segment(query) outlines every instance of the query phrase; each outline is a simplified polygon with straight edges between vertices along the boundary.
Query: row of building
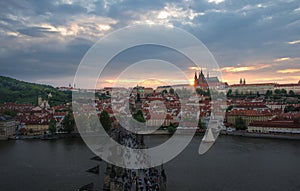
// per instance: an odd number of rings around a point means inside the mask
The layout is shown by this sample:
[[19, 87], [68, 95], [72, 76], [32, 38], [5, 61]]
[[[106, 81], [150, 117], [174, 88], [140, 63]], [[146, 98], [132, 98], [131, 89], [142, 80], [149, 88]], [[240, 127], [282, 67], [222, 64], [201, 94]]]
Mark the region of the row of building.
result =
[[15, 135], [18, 123], [16, 121], [13, 117], [7, 115], [4, 115], [0, 116], [0, 140], [5, 140], [9, 137]]
[[[95, 92], [108, 95], [110, 95], [104, 99], [95, 98], [94, 105], [98, 114], [105, 110], [109, 113], [114, 125], [117, 125], [116, 115], [124, 113], [130, 114], [140, 110], [142, 111], [146, 121], [145, 125], [150, 127], [155, 126], [168, 126], [172, 123], [179, 123], [182, 115], [191, 119], [191, 122], [199, 117], [203, 119], [208, 119], [211, 113], [213, 102], [207, 97], [200, 97], [195, 93], [195, 89], [199, 88], [203, 90], [213, 89], [222, 91], [230, 89], [234, 92], [243, 93], [258, 93], [263, 95], [268, 91], [274, 91], [277, 89], [285, 89], [287, 92], [292, 91], [296, 94], [300, 94], [300, 82], [296, 84], [279, 84], [275, 83], [261, 84], [247, 84], [245, 79], [240, 81], [240, 84], [229, 85], [220, 81], [217, 77], [204, 76], [201, 69], [199, 76], [195, 72], [194, 82], [194, 86], [186, 84], [169, 86], [160, 86], [155, 89], [137, 86], [130, 89], [122, 88], [105, 88]], [[283, 113], [288, 103], [280, 103], [266, 102], [263, 98], [255, 98], [251, 100], [243, 100], [231, 98], [227, 100], [227, 105], [233, 107], [226, 112], [225, 124], [233, 128], [238, 118], [242, 118], [246, 123], [249, 132], [298, 132], [299, 126], [297, 112]], [[7, 137], [13, 135], [16, 129], [24, 133], [41, 134], [47, 132], [50, 119], [55, 119], [59, 127], [66, 114], [67, 105], [53, 107], [51, 108], [47, 101], [38, 98], [38, 107], [31, 104], [25, 104], [5, 103], [0, 108], [0, 112], [9, 110], [17, 112], [15, 119], [15, 123], [10, 122], [13, 120], [7, 116], [1, 116], [0, 136]], [[180, 98], [170, 90], [186, 90], [190, 92], [189, 96], [185, 98]], [[214, 110], [222, 111], [226, 105], [218, 104], [214, 103]], [[71, 87], [61, 89], [64, 90], [81, 91]], [[294, 104], [295, 109], [300, 106]], [[127, 111], [128, 107], [129, 103], [130, 112]], [[13, 131], [12, 125], [15, 127]]]
[[58, 131], [61, 127], [62, 128], [61, 124], [64, 118], [67, 114], [66, 110], [69, 106], [63, 105], [56, 106], [51, 108], [47, 103], [48, 102], [42, 101], [39, 97], [38, 101], [39, 105], [37, 106], [30, 104], [3, 103], [0, 107], [0, 113], [4, 113], [8, 111], [16, 113], [14, 117], [6, 115], [1, 116], [0, 135], [3, 139], [7, 139], [8, 137], [16, 135], [16, 131], [21, 134], [34, 135], [39, 135], [44, 134], [48, 131], [50, 120], [52, 119], [56, 120], [57, 127]]
[[235, 127], [238, 118], [242, 119], [247, 127], [247, 132], [258, 133], [300, 133], [300, 121], [299, 123], [300, 115], [300, 104], [292, 104], [294, 111], [285, 112], [285, 108], [288, 104], [284, 103], [266, 102], [262, 99], [257, 98], [250, 100], [229, 100], [228, 103], [231, 107], [229, 111], [226, 112], [226, 117], [225, 121], [226, 126], [231, 127]]
[[270, 91], [275, 92], [275, 90], [281, 90], [283, 89], [287, 91], [288, 94], [291, 90], [292, 91], [296, 94], [300, 94], [300, 81], [297, 83], [280, 84], [276, 83], [258, 83], [246, 84], [245, 81], [243, 83], [230, 85], [229, 84], [228, 89], [231, 89], [233, 93], [244, 94], [257, 94], [255, 93], [263, 94], [263, 95], [267, 93], [267, 91]]

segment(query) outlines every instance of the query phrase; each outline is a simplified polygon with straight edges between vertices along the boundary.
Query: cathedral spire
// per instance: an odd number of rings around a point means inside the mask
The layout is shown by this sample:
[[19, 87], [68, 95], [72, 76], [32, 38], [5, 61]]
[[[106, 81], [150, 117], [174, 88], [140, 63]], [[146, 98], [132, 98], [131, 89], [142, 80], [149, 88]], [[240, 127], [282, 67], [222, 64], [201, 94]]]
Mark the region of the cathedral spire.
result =
[[201, 67], [201, 71], [200, 71], [198, 79], [200, 79], [204, 78], [203, 71]]
[[197, 72], [195, 70], [195, 74], [194, 78], [196, 81], [197, 77]]

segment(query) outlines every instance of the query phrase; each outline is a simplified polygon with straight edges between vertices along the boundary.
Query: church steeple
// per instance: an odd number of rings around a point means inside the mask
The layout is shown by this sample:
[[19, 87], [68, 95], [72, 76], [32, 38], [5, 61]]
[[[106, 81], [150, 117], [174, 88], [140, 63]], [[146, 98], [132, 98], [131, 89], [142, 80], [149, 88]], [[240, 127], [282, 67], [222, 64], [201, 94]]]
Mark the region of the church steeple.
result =
[[201, 71], [200, 71], [198, 79], [199, 79], [199, 80], [204, 78], [204, 76], [202, 68], [201, 67]]
[[199, 84], [203, 84], [207, 82], [206, 81], [204, 74], [203, 73], [202, 67], [199, 75], [198, 82]]
[[194, 82], [194, 86], [197, 86], [198, 82], [197, 76], [197, 72], [195, 70]]
[[[207, 82], [207, 81], [203, 73], [202, 67], [199, 73], [199, 77], [197, 77], [197, 72], [195, 72], [194, 82], [194, 86], [197, 87], [204, 89], [202, 90], [207, 90], [208, 85]], [[207, 74], [207, 77], [209, 77], [209, 74]]]

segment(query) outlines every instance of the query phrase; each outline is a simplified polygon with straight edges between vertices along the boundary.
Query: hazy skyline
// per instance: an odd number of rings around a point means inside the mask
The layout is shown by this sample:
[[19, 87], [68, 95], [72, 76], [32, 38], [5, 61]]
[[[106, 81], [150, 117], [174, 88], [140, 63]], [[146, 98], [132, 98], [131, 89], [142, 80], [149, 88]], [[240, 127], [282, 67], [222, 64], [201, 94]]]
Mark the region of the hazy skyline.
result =
[[[224, 80], [231, 84], [238, 83], [240, 78], [246, 78], [246, 82], [276, 82], [280, 83], [289, 82], [297, 83], [300, 79], [300, 8], [298, 0], [266, 0], [262, 1], [228, 0], [205, 0], [201, 1], [179, 0], [165, 1], [155, 0], [151, 1], [129, 0], [104, 1], [90, 0], [85, 1], [73, 0], [48, 1], [44, 0], [39, 1], [31, 0], [21, 2], [13, 0], [5, 2], [0, 2], [0, 41], [1, 45], [0, 52], [0, 74], [28, 81], [49, 84], [56, 86], [66, 86], [72, 82], [78, 65], [86, 52], [94, 43], [106, 34], [132, 24], [160, 24], [168, 26], [175, 26], [186, 30], [201, 40], [214, 55], [223, 73]], [[193, 79], [195, 68], [185, 68], [191, 71], [190, 78]], [[107, 85], [111, 85], [112, 81], [106, 81]], [[168, 76], [166, 73], [160, 75]]]

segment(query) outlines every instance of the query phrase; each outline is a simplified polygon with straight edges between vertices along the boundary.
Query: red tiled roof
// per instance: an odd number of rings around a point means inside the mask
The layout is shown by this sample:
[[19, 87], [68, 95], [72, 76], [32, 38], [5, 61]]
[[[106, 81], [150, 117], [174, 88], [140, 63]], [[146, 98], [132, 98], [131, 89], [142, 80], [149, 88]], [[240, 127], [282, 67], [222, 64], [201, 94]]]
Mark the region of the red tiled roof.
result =
[[264, 111], [248, 110], [233, 110], [229, 112], [228, 111], [227, 115], [232, 116], [271, 116], [274, 114], [268, 111]]
[[247, 107], [256, 108], [267, 107], [265, 103], [244, 103], [234, 106], [240, 108]]

